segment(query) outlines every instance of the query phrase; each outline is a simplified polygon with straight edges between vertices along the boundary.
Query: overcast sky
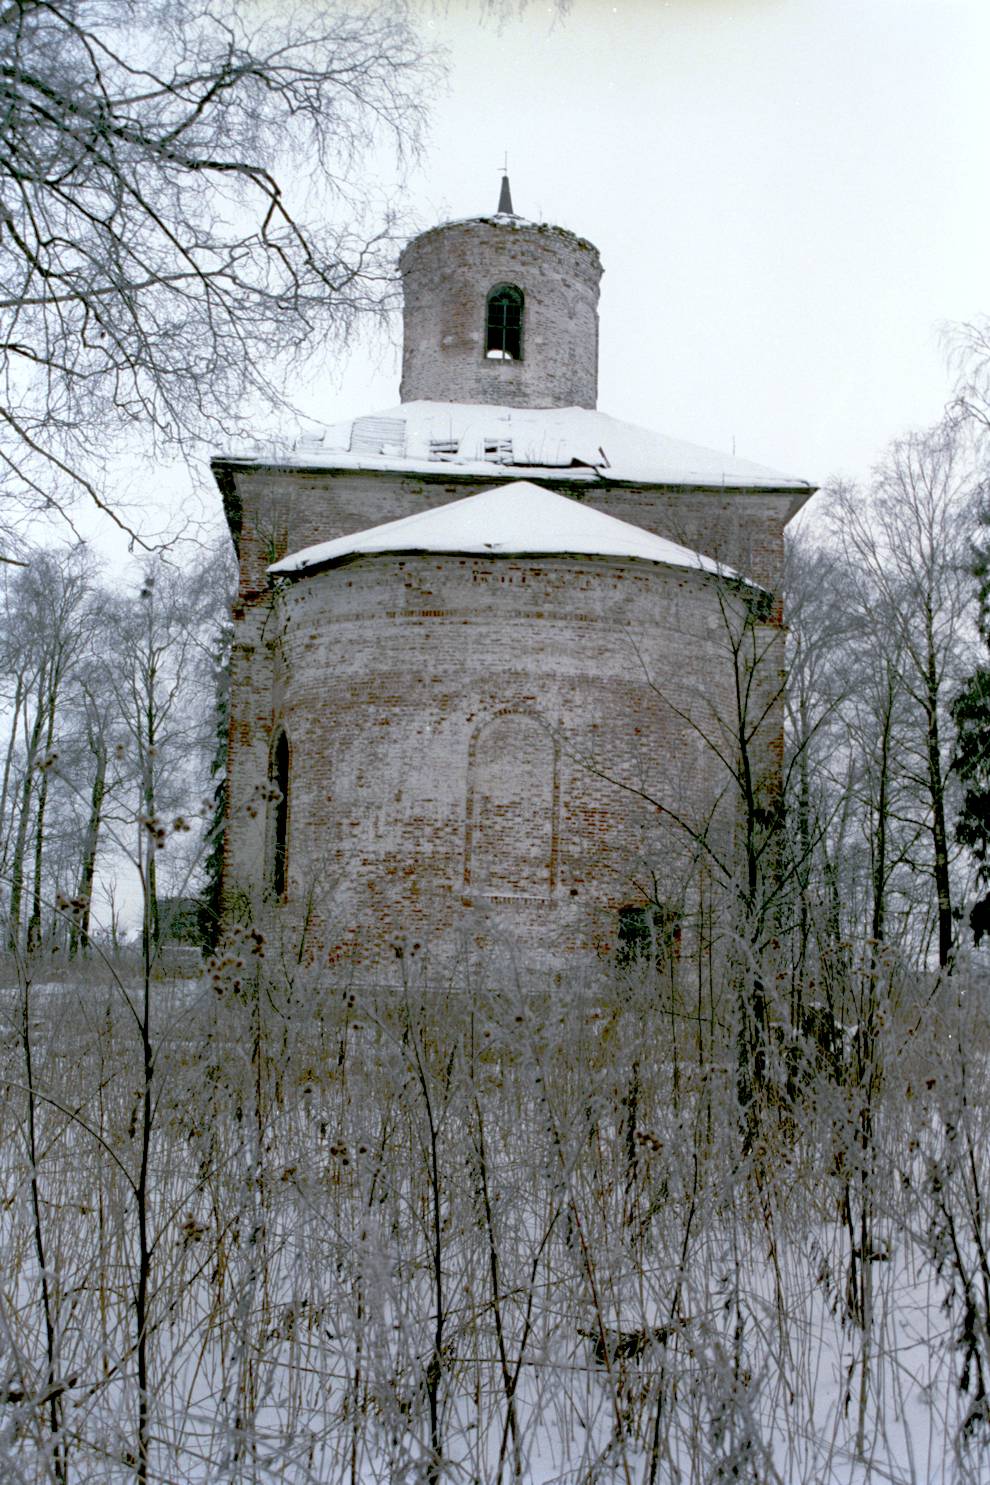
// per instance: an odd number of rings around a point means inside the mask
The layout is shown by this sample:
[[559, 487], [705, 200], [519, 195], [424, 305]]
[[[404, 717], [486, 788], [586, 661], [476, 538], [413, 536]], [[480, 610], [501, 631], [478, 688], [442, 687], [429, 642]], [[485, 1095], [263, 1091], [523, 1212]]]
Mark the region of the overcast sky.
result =
[[[731, 450], [817, 482], [835, 473], [864, 477], [890, 437], [938, 417], [950, 390], [939, 327], [990, 308], [987, 274], [990, 212], [986, 178], [990, 136], [990, 0], [575, 0], [564, 18], [544, 0], [498, 27], [479, 24], [479, 0], [451, 0], [444, 10], [425, 10], [429, 32], [449, 50], [449, 91], [435, 100], [428, 155], [409, 183], [407, 200], [420, 226], [495, 209], [502, 155], [507, 151], [516, 212], [568, 227], [596, 243], [602, 255], [600, 407], [613, 415], [715, 448]], [[376, 369], [357, 351], [337, 386], [310, 391], [307, 408], [328, 421], [397, 402], [398, 362], [387, 356]]]
[[[480, 19], [487, 3], [512, 12], [517, 0], [414, 0], [427, 35], [447, 52], [448, 82], [429, 102], [433, 121], [423, 162], [404, 183], [397, 201], [416, 228], [495, 210], [505, 152], [517, 213], [565, 226], [595, 242], [603, 258], [599, 407], [612, 415], [819, 483], [834, 474], [864, 479], [891, 437], [937, 420], [952, 389], [941, 332], [945, 324], [990, 311], [990, 194], [986, 186], [990, 145], [990, 0], [573, 0], [563, 16], [550, 0], [532, 0], [500, 25]], [[150, 534], [185, 520], [190, 539], [223, 527], [220, 501], [204, 459], [190, 484], [185, 472], [121, 470], [115, 482], [131, 518]], [[335, 372], [296, 390], [301, 408], [328, 423], [398, 402], [398, 325], [391, 346], [371, 354], [355, 345], [335, 361]], [[94, 511], [80, 510], [80, 528], [110, 555], [124, 542]]]

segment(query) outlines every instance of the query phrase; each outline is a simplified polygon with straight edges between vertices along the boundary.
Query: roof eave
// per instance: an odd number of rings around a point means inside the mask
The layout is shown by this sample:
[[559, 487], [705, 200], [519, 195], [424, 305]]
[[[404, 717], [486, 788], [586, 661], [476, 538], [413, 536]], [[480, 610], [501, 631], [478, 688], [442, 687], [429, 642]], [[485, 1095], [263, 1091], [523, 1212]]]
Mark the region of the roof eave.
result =
[[278, 571], [280, 563], [274, 563], [267, 570], [269, 579], [293, 581], [332, 569], [346, 566], [363, 559], [438, 556], [458, 558], [478, 557], [493, 560], [512, 559], [606, 561], [626, 563], [633, 562], [651, 568], [664, 567], [671, 571], [690, 574], [763, 593], [769, 592], [758, 584], [731, 569], [713, 570], [704, 566], [619, 553], [572, 552], [564, 550], [537, 551], [481, 550], [477, 548], [449, 549], [411, 546], [407, 548], [387, 548], [363, 551], [357, 550], [312, 562], [294, 569]]
[[500, 484], [512, 479], [538, 480], [543, 483], [572, 484], [580, 486], [651, 489], [763, 495], [781, 495], [799, 499], [802, 506], [820, 488], [810, 482], [795, 480], [764, 484], [723, 479], [717, 482], [701, 477], [696, 479], [632, 478], [616, 477], [593, 466], [533, 466], [491, 465], [483, 469], [466, 469], [455, 464], [378, 463], [359, 464], [259, 458], [251, 456], [218, 455], [210, 459], [210, 467], [219, 486], [222, 478], [242, 469], [260, 473], [378, 475], [385, 473], [413, 476], [417, 479], [441, 484], [490, 482]]

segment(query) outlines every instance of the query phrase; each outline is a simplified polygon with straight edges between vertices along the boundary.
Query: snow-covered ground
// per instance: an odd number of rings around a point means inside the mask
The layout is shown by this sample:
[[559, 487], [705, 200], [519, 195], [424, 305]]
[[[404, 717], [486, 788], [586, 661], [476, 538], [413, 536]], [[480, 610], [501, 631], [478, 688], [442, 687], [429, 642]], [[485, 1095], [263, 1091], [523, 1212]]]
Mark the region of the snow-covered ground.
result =
[[[247, 944], [198, 987], [153, 990], [151, 1036], [155, 1059], [149, 1129], [147, 1479], [157, 1482], [320, 1482], [693, 1482], [972, 1482], [988, 1479], [990, 1105], [984, 1017], [971, 1003], [882, 1006], [874, 1038], [850, 1044], [841, 1070], [795, 1044], [768, 1071], [759, 1114], [741, 1111], [729, 1035], [710, 1040], [697, 1005], [664, 1002], [662, 985], [553, 996], [513, 991], [416, 995], [257, 975]], [[139, 1278], [139, 1180], [144, 1120], [140, 988], [93, 984], [29, 994], [30, 1075], [17, 998], [3, 997], [0, 1224], [0, 1477], [5, 1481], [123, 1482], [140, 1474], [135, 1300]], [[51, 1363], [38, 1258], [39, 1234], [46, 1258]]]

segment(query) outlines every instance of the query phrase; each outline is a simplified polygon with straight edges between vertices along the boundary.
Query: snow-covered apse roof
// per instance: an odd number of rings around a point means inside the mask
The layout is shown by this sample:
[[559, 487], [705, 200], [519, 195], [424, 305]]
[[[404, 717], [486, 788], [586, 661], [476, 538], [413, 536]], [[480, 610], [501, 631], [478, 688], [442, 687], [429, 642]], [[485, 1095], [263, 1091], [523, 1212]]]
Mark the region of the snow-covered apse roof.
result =
[[758, 464], [667, 437], [586, 408], [532, 409], [493, 405], [417, 401], [327, 427], [299, 438], [294, 444], [259, 444], [225, 453], [224, 461], [295, 467], [405, 471], [519, 478], [553, 475], [555, 481], [596, 482], [601, 481], [728, 488], [789, 490], [810, 494], [814, 485]]
[[736, 574], [708, 557], [564, 496], [521, 479], [366, 530], [302, 549], [276, 562], [267, 570], [274, 576], [293, 576], [355, 556], [407, 552], [507, 555], [519, 554], [615, 556], [690, 568], [733, 578]]

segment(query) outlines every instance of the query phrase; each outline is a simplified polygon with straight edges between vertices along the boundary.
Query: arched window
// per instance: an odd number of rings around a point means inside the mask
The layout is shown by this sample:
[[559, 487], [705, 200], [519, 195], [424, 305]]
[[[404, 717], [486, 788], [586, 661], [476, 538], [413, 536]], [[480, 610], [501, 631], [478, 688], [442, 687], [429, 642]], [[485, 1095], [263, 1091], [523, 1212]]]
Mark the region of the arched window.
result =
[[514, 285], [501, 284], [492, 289], [487, 297], [485, 354], [488, 359], [517, 360], [522, 359], [522, 336], [524, 301], [523, 291]]
[[268, 843], [269, 881], [273, 896], [279, 899], [285, 897], [287, 886], [287, 849], [289, 806], [289, 745], [285, 728], [279, 728], [270, 751], [269, 769]]

